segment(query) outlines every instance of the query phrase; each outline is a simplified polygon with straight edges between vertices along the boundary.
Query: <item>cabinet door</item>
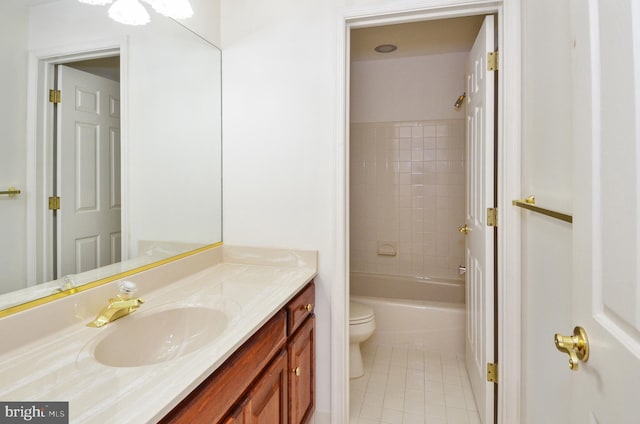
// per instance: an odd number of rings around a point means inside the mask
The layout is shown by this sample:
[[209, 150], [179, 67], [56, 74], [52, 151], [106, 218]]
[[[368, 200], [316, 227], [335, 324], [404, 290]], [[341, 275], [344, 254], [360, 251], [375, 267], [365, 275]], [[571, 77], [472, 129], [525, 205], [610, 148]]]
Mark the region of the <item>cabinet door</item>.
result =
[[247, 402], [246, 400], [239, 406], [230, 414], [222, 421], [222, 424], [245, 424], [250, 422], [246, 417], [247, 413]]
[[289, 420], [290, 424], [298, 424], [308, 422], [313, 413], [315, 402], [315, 316], [311, 315], [290, 340], [288, 346], [289, 368]]
[[260, 378], [255, 383], [248, 396], [247, 413], [248, 411], [249, 421], [253, 424], [287, 424], [287, 402], [288, 398], [287, 393], [288, 389], [287, 382], [287, 352], [283, 349], [274, 359], [271, 364]]

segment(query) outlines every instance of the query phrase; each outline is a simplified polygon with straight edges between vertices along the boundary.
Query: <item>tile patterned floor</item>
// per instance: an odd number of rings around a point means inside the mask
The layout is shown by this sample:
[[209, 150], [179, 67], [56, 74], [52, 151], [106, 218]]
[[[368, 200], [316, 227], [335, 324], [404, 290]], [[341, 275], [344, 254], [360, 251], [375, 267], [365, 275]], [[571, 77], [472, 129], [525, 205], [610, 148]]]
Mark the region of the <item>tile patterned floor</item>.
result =
[[481, 424], [478, 414], [464, 362], [464, 357], [431, 352], [415, 347], [378, 346], [365, 343], [362, 347], [365, 376], [350, 380], [350, 424]]

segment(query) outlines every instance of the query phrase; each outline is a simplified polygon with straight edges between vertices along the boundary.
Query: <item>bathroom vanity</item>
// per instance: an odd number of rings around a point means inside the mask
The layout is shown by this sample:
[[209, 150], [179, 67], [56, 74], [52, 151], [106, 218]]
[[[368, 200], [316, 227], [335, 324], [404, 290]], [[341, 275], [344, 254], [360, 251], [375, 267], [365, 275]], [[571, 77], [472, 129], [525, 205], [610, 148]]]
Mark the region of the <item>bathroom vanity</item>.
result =
[[162, 420], [161, 424], [178, 423], [191, 424], [200, 423], [204, 424], [217, 423], [231, 424], [252, 423], [276, 424], [281, 423], [299, 424], [308, 422], [314, 410], [315, 370], [315, 317], [312, 312], [314, 303], [314, 286], [313, 281], [282, 309], [183, 401]]
[[221, 246], [130, 276], [144, 302], [135, 312], [99, 328], [86, 327], [117, 291], [116, 281], [21, 312], [0, 319], [0, 332], [4, 341], [0, 347], [0, 401], [68, 401], [70, 423], [245, 423], [307, 423], [313, 414], [315, 402], [315, 351], [314, 278], [317, 273], [316, 252]]

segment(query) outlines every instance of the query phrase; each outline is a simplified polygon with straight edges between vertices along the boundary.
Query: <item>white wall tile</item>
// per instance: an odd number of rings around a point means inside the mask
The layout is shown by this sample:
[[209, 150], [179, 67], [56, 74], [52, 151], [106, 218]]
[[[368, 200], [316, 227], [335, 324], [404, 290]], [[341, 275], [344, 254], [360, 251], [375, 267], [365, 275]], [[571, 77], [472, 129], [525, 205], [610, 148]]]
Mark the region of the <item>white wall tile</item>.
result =
[[[464, 120], [420, 121], [384, 123], [353, 123], [351, 130], [351, 254], [352, 258], [351, 269], [355, 271], [409, 275], [433, 278], [459, 278], [456, 267], [464, 261], [464, 238], [455, 230], [464, 222], [464, 182], [465, 174], [464, 149]], [[378, 256], [375, 240], [391, 240], [399, 243], [397, 257]]]

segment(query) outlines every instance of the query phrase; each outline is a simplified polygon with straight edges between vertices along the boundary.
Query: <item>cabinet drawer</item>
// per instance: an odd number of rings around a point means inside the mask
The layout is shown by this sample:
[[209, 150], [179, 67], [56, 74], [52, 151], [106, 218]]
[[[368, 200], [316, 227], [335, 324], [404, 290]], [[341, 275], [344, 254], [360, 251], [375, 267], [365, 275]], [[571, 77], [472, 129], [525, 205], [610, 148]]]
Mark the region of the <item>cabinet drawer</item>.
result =
[[288, 303], [286, 307], [288, 315], [288, 335], [292, 335], [295, 331], [313, 311], [315, 306], [315, 288], [313, 280], [294, 298]]
[[200, 423], [207, 424], [218, 423], [228, 412], [277, 352], [281, 350], [286, 341], [286, 313], [281, 310], [250, 339], [244, 344], [221, 366], [161, 421], [162, 424], [173, 423], [186, 423], [191, 424]]

